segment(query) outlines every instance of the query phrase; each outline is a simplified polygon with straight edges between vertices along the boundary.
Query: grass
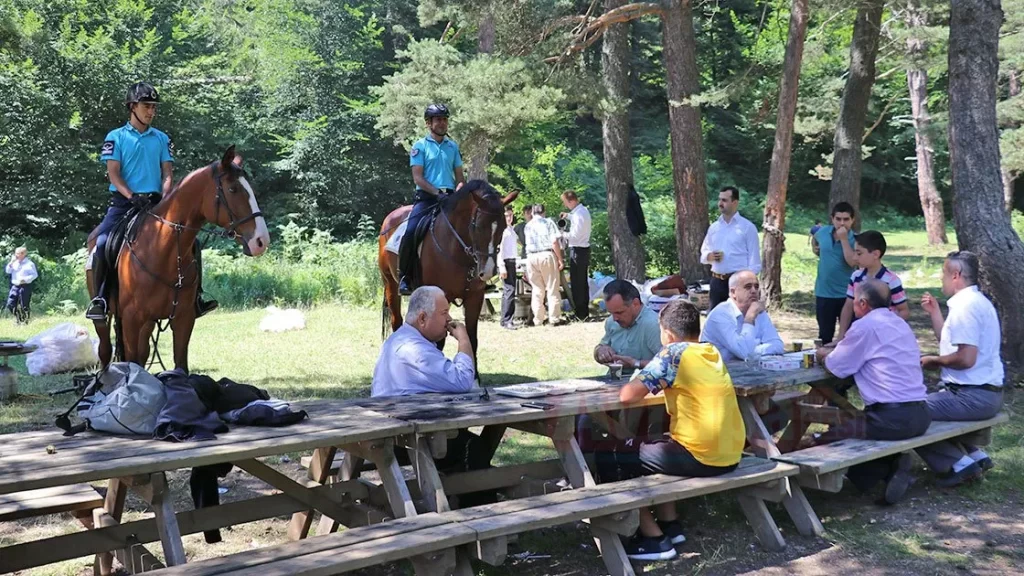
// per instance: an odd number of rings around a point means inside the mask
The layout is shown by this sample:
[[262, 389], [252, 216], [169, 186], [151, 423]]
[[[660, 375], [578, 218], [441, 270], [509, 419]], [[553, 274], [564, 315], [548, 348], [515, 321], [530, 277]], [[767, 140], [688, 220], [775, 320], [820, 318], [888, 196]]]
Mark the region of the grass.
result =
[[[1021, 562], [1020, 553], [999, 549], [987, 554], [973, 554], [937, 544], [942, 539], [905, 522], [891, 525], [859, 495], [846, 491], [838, 496], [811, 492], [811, 502], [825, 523], [830, 540], [800, 538], [780, 507], [772, 510], [791, 545], [783, 555], [750, 547], [753, 540], [733, 497], [715, 496], [689, 500], [680, 506], [689, 539], [679, 560], [645, 566], [645, 574], [727, 574], [765, 566], [781, 566], [794, 559], [836, 548], [863, 558], [863, 563], [908, 565], [911, 573], [933, 573]], [[253, 384], [289, 401], [367, 396], [380, 344], [380, 310], [333, 304], [306, 309], [307, 330], [270, 335], [257, 330], [263, 310], [219, 311], [199, 321], [192, 342], [190, 364], [193, 371]], [[488, 385], [600, 374], [589, 353], [604, 331], [601, 323], [577, 323], [557, 328], [544, 327], [510, 332], [500, 329], [495, 321], [483, 321], [480, 332], [480, 356], [483, 382]], [[943, 513], [980, 507], [1018, 506], [1024, 487], [1024, 423], [1010, 398], [1011, 421], [995, 431], [991, 453], [999, 464], [980, 485], [948, 495], [933, 490], [925, 479], [925, 496], [915, 487], [917, 497], [937, 500]], [[485, 567], [478, 572], [486, 575], [603, 574], [603, 567], [587, 531], [576, 525], [524, 534], [503, 567]], [[74, 399], [68, 394], [52, 400], [46, 392], [70, 385], [70, 375], [27, 377], [22, 357], [10, 362], [20, 372], [20, 398], [0, 405], [0, 433], [51, 427], [53, 414], [63, 411]], [[788, 295], [787, 310], [773, 316], [784, 339], [813, 337], [813, 258], [803, 236], [790, 234], [783, 279]], [[923, 290], [937, 291], [939, 266], [946, 249], [923, 248], [923, 233], [892, 233], [886, 262], [903, 277], [915, 302]], [[190, 559], [218, 556], [285, 541], [285, 520], [261, 521], [224, 531], [225, 543], [208, 547], [198, 535], [185, 538]], [[549, 440], [510, 430], [494, 462], [504, 464], [555, 457]], [[76, 530], [70, 519], [53, 518], [0, 525], [0, 542], [9, 543]], [[41, 316], [27, 326], [14, 326], [8, 317], [0, 321], [0, 338], [25, 338], [61, 322], [87, 323], [79, 317]], [[267, 487], [241, 473], [231, 473], [223, 483], [231, 488], [226, 501], [246, 493], [270, 493]], [[34, 575], [85, 574], [88, 558], [49, 566], [29, 572]], [[914, 304], [912, 322], [924, 347], [934, 348], [934, 337], [920, 308]], [[180, 472], [170, 475], [179, 510], [188, 509], [187, 474]], [[267, 460], [296, 478], [303, 473], [297, 465], [300, 454], [289, 454], [290, 464], [279, 457]], [[363, 573], [412, 573], [404, 563]], [[149, 515], [142, 504], [134, 501], [126, 514], [133, 519]], [[170, 360], [171, 334], [161, 337], [162, 355]], [[550, 558], [513, 558], [512, 554], [527, 551]]]

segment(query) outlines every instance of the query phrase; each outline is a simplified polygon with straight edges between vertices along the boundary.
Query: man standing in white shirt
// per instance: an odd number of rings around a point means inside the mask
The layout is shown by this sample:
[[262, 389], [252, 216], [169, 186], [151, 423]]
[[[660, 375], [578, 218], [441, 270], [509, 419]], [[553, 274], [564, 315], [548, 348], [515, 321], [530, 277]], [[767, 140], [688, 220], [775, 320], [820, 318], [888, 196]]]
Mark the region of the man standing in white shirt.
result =
[[30, 302], [32, 290], [32, 282], [39, 276], [35, 264], [27, 256], [27, 247], [18, 247], [5, 269], [6, 274], [10, 275], [11, 288], [5, 306], [13, 315], [16, 306], [19, 302], [27, 318], [30, 308]]
[[501, 313], [501, 327], [510, 330], [515, 330], [513, 323], [515, 304], [517, 273], [516, 269], [517, 235], [514, 229], [515, 217], [513, 207], [506, 207], [504, 212], [506, 223], [506, 227], [502, 235], [498, 253], [498, 268], [500, 276], [503, 281], [503, 289]]
[[711, 265], [712, 276], [709, 297], [711, 310], [729, 297], [729, 279], [735, 273], [741, 270], [748, 270], [757, 275], [761, 269], [760, 248], [757, 230], [753, 223], [737, 213], [740, 194], [737, 188], [727, 185], [719, 193], [718, 205], [721, 215], [709, 228], [701, 248], [701, 263]]
[[760, 298], [760, 288], [757, 276], [750, 270], [741, 270], [731, 275], [728, 283], [729, 298], [717, 306], [709, 313], [703, 330], [700, 336], [700, 342], [712, 343], [719, 350], [723, 361], [747, 360], [752, 354], [756, 356], [778, 354], [782, 354], [784, 350], [783, 343], [771, 321]]
[[[533, 217], [525, 228], [528, 278], [532, 289], [532, 298], [531, 302], [535, 326], [540, 326], [550, 317], [551, 325], [561, 324], [560, 272], [564, 267], [559, 239], [559, 233], [555, 224], [545, 217], [545, 207], [541, 204], [536, 204], [533, 210]], [[545, 299], [547, 304], [547, 313], [545, 313]]]
[[[975, 421], [993, 418], [1003, 405], [1004, 370], [1000, 356], [1001, 336], [999, 320], [994, 306], [978, 288], [979, 260], [972, 252], [958, 251], [949, 254], [944, 262], [942, 278], [942, 293], [948, 297], [948, 315], [944, 320], [938, 301], [927, 292], [922, 298], [922, 307], [930, 315], [934, 333], [939, 341], [939, 355], [922, 356], [921, 364], [924, 369], [940, 369], [941, 379], [947, 389], [928, 395], [926, 400], [932, 419], [936, 421]], [[943, 487], [952, 487], [980, 477], [983, 472], [995, 466], [993, 460], [966, 437], [957, 437], [917, 449], [918, 453], [939, 476], [935, 483]]]
[[569, 250], [569, 270], [572, 300], [576, 318], [582, 322], [589, 317], [589, 275], [591, 216], [588, 209], [581, 204], [575, 191], [567, 190], [561, 196], [562, 203], [570, 212], [561, 214], [561, 218], [567, 218], [569, 222], [568, 232], [564, 236], [567, 241]]

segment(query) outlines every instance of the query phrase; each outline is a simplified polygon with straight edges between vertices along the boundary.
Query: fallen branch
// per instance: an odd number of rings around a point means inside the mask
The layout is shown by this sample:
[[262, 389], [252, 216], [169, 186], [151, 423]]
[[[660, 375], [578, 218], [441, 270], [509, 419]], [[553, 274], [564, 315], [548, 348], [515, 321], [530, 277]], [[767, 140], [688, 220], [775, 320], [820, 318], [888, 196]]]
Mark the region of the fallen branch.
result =
[[553, 63], [560, 63], [570, 56], [586, 49], [599, 39], [610, 25], [628, 22], [652, 14], [661, 14], [663, 10], [661, 4], [652, 2], [638, 2], [625, 5], [607, 12], [598, 17], [589, 19], [585, 16], [561, 20], [566, 23], [573, 22], [580, 22], [581, 29], [576, 33], [569, 45], [559, 55], [546, 58], [544, 62]]

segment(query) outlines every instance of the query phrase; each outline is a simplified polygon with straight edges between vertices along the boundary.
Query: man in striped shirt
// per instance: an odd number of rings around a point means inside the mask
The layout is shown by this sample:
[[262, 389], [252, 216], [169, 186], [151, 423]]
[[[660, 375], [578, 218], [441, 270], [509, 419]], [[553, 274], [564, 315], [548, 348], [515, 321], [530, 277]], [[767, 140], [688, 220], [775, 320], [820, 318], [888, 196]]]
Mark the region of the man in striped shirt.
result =
[[910, 313], [906, 294], [899, 277], [883, 265], [881, 260], [885, 253], [887, 246], [883, 235], [879, 231], [869, 230], [855, 236], [855, 253], [859, 268], [851, 276], [846, 295], [847, 299], [840, 316], [840, 323], [838, 339], [843, 338], [854, 320], [854, 303], [856, 286], [869, 278], [873, 278], [883, 282], [888, 285], [890, 293], [890, 309], [904, 320], [908, 319]]

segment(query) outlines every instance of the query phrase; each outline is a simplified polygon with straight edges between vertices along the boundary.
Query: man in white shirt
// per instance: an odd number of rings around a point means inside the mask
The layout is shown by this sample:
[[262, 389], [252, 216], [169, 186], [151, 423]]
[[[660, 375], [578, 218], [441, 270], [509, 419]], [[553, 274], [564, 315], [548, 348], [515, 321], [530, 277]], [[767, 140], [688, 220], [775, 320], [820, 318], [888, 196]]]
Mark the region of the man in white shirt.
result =
[[27, 247], [21, 246], [16, 249], [14, 254], [5, 269], [5, 273], [10, 276], [11, 288], [5, 306], [13, 315], [16, 306], [19, 302], [26, 316], [29, 312], [32, 289], [32, 282], [39, 276], [35, 264], [27, 256]]
[[[423, 286], [414, 291], [409, 299], [408, 310], [403, 325], [388, 338], [384, 344], [374, 370], [370, 396], [401, 396], [432, 392], [447, 393], [465, 393], [474, 387], [475, 371], [472, 346], [465, 325], [453, 321], [449, 313], [449, 304], [442, 290], [435, 286]], [[458, 343], [458, 351], [450, 361], [437, 346], [450, 334]]]
[[760, 248], [757, 230], [753, 223], [737, 213], [740, 194], [737, 188], [728, 185], [720, 190], [718, 204], [721, 215], [709, 228], [701, 248], [701, 263], [711, 265], [712, 278], [710, 283], [709, 304], [712, 309], [729, 297], [729, 277], [741, 270], [748, 270], [757, 275], [761, 271]]
[[516, 286], [517, 279], [516, 272], [517, 235], [514, 229], [515, 215], [512, 207], [506, 207], [504, 212], [506, 223], [506, 227], [502, 235], [498, 253], [498, 266], [499, 274], [503, 282], [503, 289], [501, 313], [501, 327], [510, 330], [515, 330], [513, 319], [515, 306]]
[[561, 214], [561, 218], [567, 219], [569, 223], [569, 231], [563, 235], [567, 241], [569, 250], [569, 270], [572, 301], [576, 318], [582, 322], [589, 317], [590, 300], [589, 295], [589, 275], [591, 216], [588, 209], [581, 204], [575, 191], [567, 190], [561, 196], [562, 203], [570, 212]]
[[782, 354], [784, 350], [783, 343], [771, 321], [760, 298], [760, 288], [758, 279], [754, 272], [747, 270], [741, 270], [731, 275], [728, 284], [730, 297], [717, 306], [709, 313], [699, 341], [713, 344], [719, 350], [723, 361], [746, 360], [752, 355], [756, 356]]
[[[994, 417], [1002, 407], [1003, 397], [1004, 370], [1000, 356], [1001, 338], [999, 319], [994, 306], [978, 289], [979, 262], [977, 256], [967, 251], [950, 252], [943, 264], [942, 293], [947, 296], [948, 314], [944, 320], [938, 301], [928, 292], [922, 298], [922, 307], [930, 315], [934, 333], [939, 341], [939, 355], [922, 356], [921, 364], [924, 369], [940, 369], [941, 379], [947, 389], [929, 395], [926, 400], [932, 419], [938, 421], [977, 421]], [[939, 476], [935, 483], [944, 487], [952, 487], [977, 478], [995, 465], [992, 459], [966, 437], [958, 437], [920, 448], [916, 451]]]
[[[541, 203], [533, 207], [533, 217], [525, 228], [528, 278], [532, 289], [532, 298], [531, 302], [535, 326], [541, 326], [549, 316], [552, 325], [560, 325], [561, 299], [559, 291], [561, 271], [564, 267], [559, 240], [559, 233], [555, 224], [545, 217], [545, 208]], [[545, 300], [548, 306], [545, 314]]]

